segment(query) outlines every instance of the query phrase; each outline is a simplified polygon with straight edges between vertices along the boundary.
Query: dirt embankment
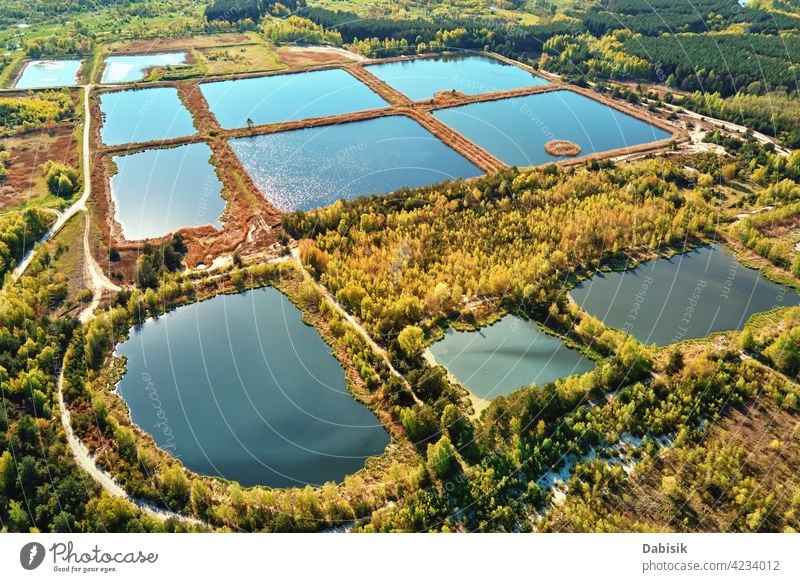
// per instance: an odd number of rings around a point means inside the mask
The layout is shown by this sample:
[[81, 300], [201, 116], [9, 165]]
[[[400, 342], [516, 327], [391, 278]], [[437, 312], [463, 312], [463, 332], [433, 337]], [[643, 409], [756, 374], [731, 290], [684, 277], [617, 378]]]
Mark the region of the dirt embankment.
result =
[[410, 108], [402, 111], [403, 114], [413, 119], [450, 147], [462, 155], [486, 173], [495, 173], [510, 167], [479, 146], [468, 140], [463, 136], [428, 113], [417, 109]]
[[351, 65], [343, 68], [357, 79], [369, 87], [372, 91], [378, 95], [388, 103], [396, 107], [403, 107], [411, 105], [412, 101], [405, 95], [369, 72], [362, 65]]

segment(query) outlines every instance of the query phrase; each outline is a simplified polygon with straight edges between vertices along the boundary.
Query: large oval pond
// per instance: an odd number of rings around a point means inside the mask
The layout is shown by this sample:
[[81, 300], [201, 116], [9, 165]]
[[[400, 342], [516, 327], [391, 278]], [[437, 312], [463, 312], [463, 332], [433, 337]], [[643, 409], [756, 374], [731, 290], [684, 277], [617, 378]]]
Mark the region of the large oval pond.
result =
[[143, 79], [147, 71], [154, 67], [178, 66], [186, 64], [186, 54], [182, 52], [173, 52], [171, 53], [154, 53], [138, 55], [113, 55], [106, 58], [104, 71], [101, 79], [101, 83], [124, 83], [136, 81]]
[[34, 60], [26, 64], [20, 76], [15, 84], [15, 88], [20, 89], [68, 86], [75, 85], [78, 81], [78, 72], [82, 64], [82, 60]]
[[341, 198], [351, 199], [363, 195], [390, 192], [402, 187], [417, 187], [449, 179], [473, 177], [482, 174], [481, 170], [414, 121], [401, 115], [363, 121], [236, 139], [229, 143], [258, 186], [271, 201], [283, 210], [304, 210], [327, 205]]
[[543, 148], [550, 140], [568, 140], [580, 146], [582, 155], [635, 146], [668, 138], [670, 133], [578, 93], [564, 90], [550, 92], [488, 102], [476, 103], [434, 111], [434, 116], [488, 151], [507, 164], [520, 167], [539, 165], [564, 159], [547, 153]]
[[221, 296], [177, 309], [157, 320], [149, 320], [117, 349], [117, 354], [127, 357], [127, 372], [117, 388], [129, 407], [133, 421], [153, 436], [158, 445], [181, 460], [186, 467], [201, 474], [220, 476], [248, 486], [259, 484], [282, 487], [337, 481], [361, 468], [367, 457], [382, 454], [390, 439], [374, 414], [348, 392], [343, 370], [315, 329], [302, 323], [300, 311], [283, 295], [272, 287], [233, 296]]
[[469, 95], [546, 84], [546, 80], [515, 66], [485, 56], [475, 55], [446, 55], [432, 58], [421, 58], [373, 65], [366, 67], [368, 71], [415, 101], [429, 99], [439, 92], [454, 90]]
[[800, 305], [800, 297], [794, 290], [777, 284], [765, 278], [760, 271], [748, 268], [738, 262], [729, 249], [719, 245], [708, 245], [670, 258], [646, 262], [633, 269], [621, 272], [601, 273], [581, 283], [572, 290], [572, 296], [586, 311], [602, 320], [606, 325], [626, 331], [645, 344], [665, 345], [687, 339], [704, 337], [714, 332], [740, 329], [753, 314], [781, 306]]
[[536, 324], [514, 316], [509, 315], [492, 325], [475, 331], [464, 332], [448, 329], [444, 339], [432, 344], [429, 348], [436, 362], [446, 367], [457, 380], [474, 394], [484, 400], [506, 395], [524, 386], [535, 384], [540, 386], [570, 375], [584, 373], [594, 368], [594, 363], [582, 355], [579, 351], [568, 348], [559, 338], [544, 333]]
[[256, 124], [265, 124], [292, 121], [316, 117], [321, 117], [385, 107], [387, 103], [365, 85], [341, 69], [276, 75], [205, 83], [200, 84], [201, 91], [222, 127], [227, 128], [245, 127], [248, 120]]
[[103, 116], [101, 131], [102, 140], [107, 145], [119, 145], [129, 143], [155, 141], [191, 135], [195, 133], [192, 117], [181, 101], [174, 86], [144, 89], [108, 92], [100, 95], [100, 109]]
[[196, 143], [168, 149], [149, 150], [112, 158], [118, 170], [111, 178], [111, 192], [115, 208], [115, 218], [121, 226], [124, 235], [129, 241], [160, 237], [186, 227], [205, 225], [221, 226], [220, 217], [224, 211], [225, 201], [221, 196], [222, 185], [211, 163], [211, 149], [204, 143]]

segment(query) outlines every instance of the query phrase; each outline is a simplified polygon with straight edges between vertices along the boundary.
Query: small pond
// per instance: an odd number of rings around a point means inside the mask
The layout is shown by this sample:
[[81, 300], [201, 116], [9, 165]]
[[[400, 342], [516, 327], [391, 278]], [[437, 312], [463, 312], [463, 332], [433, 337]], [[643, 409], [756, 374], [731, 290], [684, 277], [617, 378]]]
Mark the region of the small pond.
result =
[[71, 86], [78, 83], [78, 72], [82, 64], [82, 60], [33, 60], [26, 64], [14, 87], [18, 89]]
[[432, 58], [423, 58], [372, 65], [365, 68], [371, 73], [415, 101], [419, 101], [431, 98], [438, 92], [455, 90], [468, 95], [546, 84], [546, 80], [520, 68], [489, 57], [478, 55], [446, 55]]
[[282, 487], [337, 481], [362, 468], [368, 456], [381, 455], [390, 439], [374, 414], [348, 392], [343, 369], [315, 329], [301, 322], [301, 313], [284, 295], [271, 287], [232, 296], [219, 296], [203, 302], [181, 307], [157, 320], [149, 320], [117, 348], [117, 354], [127, 357], [127, 372], [119, 384], [119, 392], [129, 406], [133, 420], [153, 437], [160, 447], [180, 459], [186, 467], [200, 474], [220, 476], [248, 486], [259, 484]]
[[547, 334], [534, 323], [512, 315], [508, 315], [492, 325], [475, 331], [467, 332], [448, 330], [444, 339], [432, 344], [429, 349], [437, 363], [443, 365], [464, 386], [477, 396], [485, 400], [507, 395], [524, 386], [535, 384], [540, 386], [570, 375], [584, 373], [594, 368], [595, 363], [576, 350], [568, 348], [561, 339]]
[[103, 117], [101, 132], [103, 142], [107, 145], [118, 145], [128, 143], [155, 141], [191, 135], [195, 133], [192, 117], [181, 101], [175, 88], [171, 87], [160, 87], [144, 89], [108, 92], [100, 94], [100, 107]]
[[150, 150], [112, 158], [118, 171], [111, 179], [111, 192], [116, 212], [116, 220], [120, 223], [125, 239], [138, 240], [163, 236], [184, 227], [206, 225], [221, 226], [220, 219], [226, 202], [220, 195], [222, 186], [210, 161], [211, 151], [205, 143], [196, 143], [168, 149]]
[[113, 55], [106, 57], [105, 66], [101, 80], [102, 83], [123, 83], [132, 82], [144, 79], [148, 70], [154, 67], [178, 66], [186, 64], [186, 54], [182, 52], [172, 52], [168, 53], [156, 53], [137, 55]]
[[780, 306], [800, 305], [800, 297], [797, 292], [766, 279], [760, 271], [748, 268], [739, 263], [727, 248], [715, 244], [698, 248], [671, 258], [646, 262], [631, 270], [619, 272], [601, 273], [581, 283], [571, 291], [573, 298], [588, 312], [603, 321], [606, 325], [626, 331], [645, 344], [665, 345], [686, 339], [701, 338], [718, 331], [740, 330], [751, 315]]
[[310, 72], [286, 74], [203, 83], [199, 86], [210, 107], [223, 128], [245, 127], [249, 118], [254, 124], [265, 124], [328, 116], [384, 107], [388, 104], [356, 78], [340, 68]]

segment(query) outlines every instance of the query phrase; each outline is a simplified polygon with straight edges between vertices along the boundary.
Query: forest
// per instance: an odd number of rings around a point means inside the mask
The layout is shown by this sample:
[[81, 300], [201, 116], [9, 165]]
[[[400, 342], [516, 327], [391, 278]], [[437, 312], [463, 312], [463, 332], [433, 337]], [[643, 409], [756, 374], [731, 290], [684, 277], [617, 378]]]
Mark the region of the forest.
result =
[[23, 97], [0, 97], [0, 135], [4, 133], [9, 134], [17, 130], [32, 130], [70, 118], [74, 115], [72, 98], [68, 90], [43, 92]]
[[655, 161], [640, 166], [600, 169], [562, 170], [555, 166], [524, 172], [512, 171], [472, 182], [457, 182], [408, 192], [402, 190], [390, 196], [338, 203], [310, 214], [299, 212], [286, 217], [285, 229], [295, 237], [311, 237], [315, 248], [306, 252], [315, 273], [347, 309], [356, 315], [375, 336], [393, 347], [404, 326], [421, 323], [438, 314], [469, 313], [469, 305], [489, 299], [500, 299], [509, 306], [539, 314], [564, 291], [565, 277], [594, 270], [602, 262], [627, 253], [633, 256], [669, 246], [703, 234], [713, 224], [713, 213], [698, 191], [684, 190], [688, 178], [675, 162]]

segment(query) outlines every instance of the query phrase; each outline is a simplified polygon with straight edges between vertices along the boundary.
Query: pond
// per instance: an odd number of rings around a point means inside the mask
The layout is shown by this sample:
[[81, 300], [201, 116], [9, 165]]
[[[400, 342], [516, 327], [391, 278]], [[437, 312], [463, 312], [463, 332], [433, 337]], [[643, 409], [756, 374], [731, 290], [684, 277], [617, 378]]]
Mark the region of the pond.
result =
[[508, 315], [492, 325], [475, 331], [467, 332], [448, 330], [444, 339], [432, 344], [429, 349], [437, 363], [443, 365], [464, 386], [481, 399], [488, 400], [509, 394], [524, 386], [535, 384], [541, 386], [566, 376], [588, 372], [596, 366], [593, 361], [583, 356], [579, 351], [568, 348], [559, 338], [547, 334], [534, 323], [512, 315]]
[[169, 53], [157, 53], [137, 55], [113, 55], [106, 57], [105, 66], [101, 80], [102, 83], [123, 83], [132, 82], [144, 79], [149, 69], [156, 67], [178, 66], [186, 64], [186, 54], [182, 52], [173, 52]]
[[139, 240], [164, 236], [185, 227], [204, 225], [221, 226], [220, 219], [226, 202], [220, 195], [222, 186], [210, 162], [211, 150], [205, 143], [196, 143], [169, 149], [150, 150], [112, 158], [118, 171], [111, 179], [111, 192], [116, 212], [115, 217], [120, 224], [125, 238], [129, 240]]
[[118, 145], [128, 143], [155, 141], [195, 134], [195, 129], [191, 115], [180, 100], [176, 89], [172, 87], [161, 87], [136, 90], [118, 91], [100, 94], [100, 107], [103, 117], [101, 132], [103, 142], [107, 145]]
[[78, 72], [82, 64], [82, 60], [33, 60], [26, 64], [14, 87], [18, 89], [70, 86], [78, 83]]
[[331, 480], [338, 481], [363, 467], [367, 457], [382, 454], [390, 439], [374, 414], [347, 391], [344, 371], [316, 330], [302, 323], [301, 313], [284, 295], [271, 287], [232, 296], [219, 296], [203, 302], [181, 307], [157, 320], [149, 320], [117, 348], [116, 354], [127, 357], [127, 372], [117, 387], [130, 409], [133, 421], [152, 436], [160, 447], [181, 460], [186, 467], [200, 474], [218, 476], [249, 486], [260, 484], [276, 487], [315, 485]]
[[390, 192], [405, 186], [416, 187], [459, 177], [466, 178], [481, 175], [481, 170], [439, 140], [415, 121], [400, 115], [357, 122], [340, 124], [231, 140], [231, 146], [266, 197], [284, 211], [305, 210], [330, 204], [341, 198], [351, 199], [364, 195]]
[[645, 344], [665, 345], [686, 339], [701, 338], [718, 331], [740, 330], [751, 315], [780, 306], [798, 305], [800, 300], [797, 292], [768, 280], [759, 271], [742, 266], [727, 248], [713, 243], [670, 258], [646, 262], [633, 269], [621, 272], [601, 273], [581, 283], [571, 291], [573, 298], [588, 312], [603, 321], [606, 325], [626, 331]]
[[550, 92], [494, 101], [478, 103], [438, 110], [433, 115], [507, 164], [520, 167], [539, 165], [564, 159], [545, 152], [544, 145], [551, 140], [568, 140], [580, 146], [582, 155], [635, 146], [668, 138], [670, 133], [576, 92], [560, 90]]
[[248, 118], [255, 124], [265, 124], [328, 116], [384, 107], [388, 104], [361, 82], [340, 68], [320, 71], [277, 75], [204, 83], [200, 85], [204, 97], [223, 128], [246, 127]]
[[546, 80], [520, 68], [489, 57], [476, 55], [447, 55], [431, 58], [422, 58], [372, 65], [365, 67], [369, 72], [415, 101], [419, 101], [431, 98], [438, 92], [454, 90], [469, 95], [546, 84]]

